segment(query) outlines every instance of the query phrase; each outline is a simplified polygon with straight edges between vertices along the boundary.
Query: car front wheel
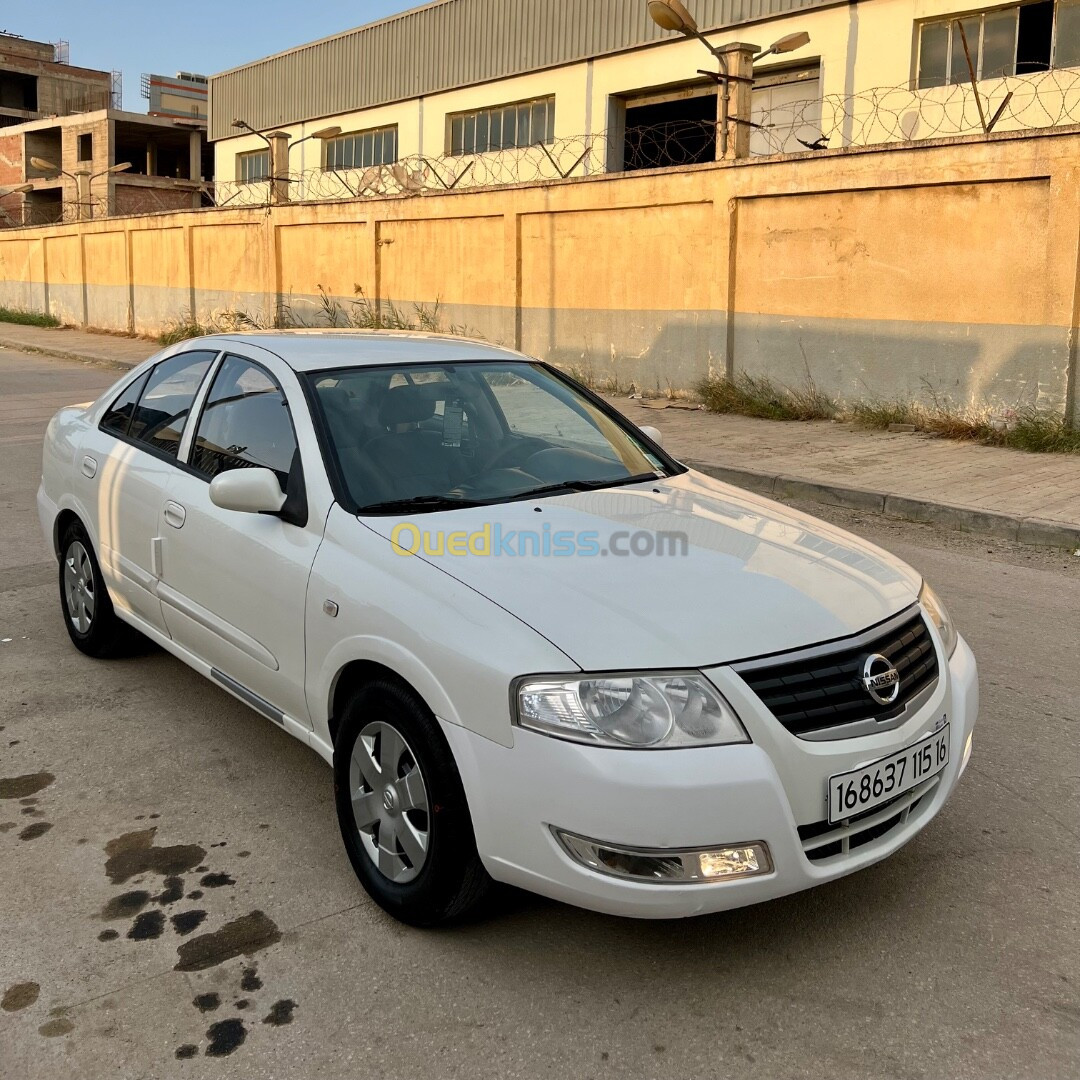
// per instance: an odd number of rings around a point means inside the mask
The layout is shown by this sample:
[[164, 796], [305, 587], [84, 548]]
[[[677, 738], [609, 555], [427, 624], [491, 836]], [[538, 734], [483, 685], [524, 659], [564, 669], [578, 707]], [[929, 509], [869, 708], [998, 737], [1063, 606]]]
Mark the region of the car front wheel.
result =
[[410, 689], [391, 679], [380, 679], [361, 687], [346, 703], [335, 748], [335, 786], [337, 811], [343, 840], [354, 870], [369, 895], [386, 911], [409, 925], [432, 926], [459, 919], [475, 909], [488, 891], [490, 880], [478, 856], [463, 787], [453, 757], [433, 715]]

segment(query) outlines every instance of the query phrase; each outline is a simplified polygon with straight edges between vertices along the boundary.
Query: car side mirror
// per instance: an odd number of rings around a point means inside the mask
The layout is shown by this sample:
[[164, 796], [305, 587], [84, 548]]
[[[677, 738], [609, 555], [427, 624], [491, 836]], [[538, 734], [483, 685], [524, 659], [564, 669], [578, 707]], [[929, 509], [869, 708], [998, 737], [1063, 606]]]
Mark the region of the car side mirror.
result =
[[223, 509], [246, 513], [279, 513], [287, 498], [282, 491], [276, 474], [268, 468], [241, 468], [226, 471], [215, 476], [211, 482], [209, 492], [211, 502]]
[[658, 446], [663, 446], [663, 440], [661, 432], [656, 428], [652, 426], [642, 426], [639, 430], [654, 443]]

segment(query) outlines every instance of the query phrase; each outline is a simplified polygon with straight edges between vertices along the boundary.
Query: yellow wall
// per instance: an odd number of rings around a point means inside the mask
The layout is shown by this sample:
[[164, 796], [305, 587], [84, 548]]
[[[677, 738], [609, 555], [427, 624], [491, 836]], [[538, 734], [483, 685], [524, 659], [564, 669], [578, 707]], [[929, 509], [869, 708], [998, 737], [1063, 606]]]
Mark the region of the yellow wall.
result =
[[366, 300], [442, 307], [443, 320], [625, 386], [687, 386], [710, 369], [762, 373], [793, 385], [810, 375], [820, 387], [847, 397], [912, 397], [930, 393], [966, 402], [1036, 403], [1059, 410], [1078, 396], [1075, 379], [1080, 241], [1080, 129], [972, 137], [442, 194], [188, 212], [0, 232], [0, 304], [44, 290], [48, 308], [70, 322], [86, 322], [122, 299], [124, 314], [107, 328], [158, 331], [192, 311], [204, 322], [237, 310], [264, 322], [326, 324], [320, 293], [328, 294], [343, 323], [359, 285]]

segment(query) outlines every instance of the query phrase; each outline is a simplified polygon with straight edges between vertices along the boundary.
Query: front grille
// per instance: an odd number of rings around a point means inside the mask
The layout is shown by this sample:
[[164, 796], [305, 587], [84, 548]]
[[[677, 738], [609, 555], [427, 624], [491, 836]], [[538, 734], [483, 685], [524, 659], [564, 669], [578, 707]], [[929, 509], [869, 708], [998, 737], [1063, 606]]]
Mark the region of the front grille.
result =
[[798, 827], [798, 833], [806, 857], [811, 861], [820, 862], [841, 856], [883, 837], [907, 822], [910, 816], [939, 783], [941, 776], [935, 775], [925, 782], [877, 807], [846, 820], [838, 825], [832, 825], [826, 820]]
[[[938, 666], [933, 643], [921, 613], [917, 612], [875, 636], [860, 635], [858, 644], [837, 643], [835, 649], [798, 659], [735, 668], [740, 675], [779, 722], [795, 736], [813, 737], [813, 733], [869, 720], [882, 723], [902, 715], [910, 702], [937, 682]], [[874, 701], [862, 684], [862, 670], [866, 657], [880, 652], [895, 666], [901, 680], [897, 700], [885, 706]]]

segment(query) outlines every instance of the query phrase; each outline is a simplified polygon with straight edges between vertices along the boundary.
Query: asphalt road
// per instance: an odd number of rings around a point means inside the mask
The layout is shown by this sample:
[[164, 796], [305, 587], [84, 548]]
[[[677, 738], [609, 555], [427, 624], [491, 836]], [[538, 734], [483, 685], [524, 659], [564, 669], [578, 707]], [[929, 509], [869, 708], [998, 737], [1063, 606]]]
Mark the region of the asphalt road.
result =
[[39, 536], [34, 500], [44, 426], [57, 406], [94, 397], [116, 373], [0, 350], [0, 1066], [2, 1080], [89, 1077], [597, 1077], [1062, 1078], [1080, 1074], [1080, 844], [1080, 559], [837, 512], [829, 515], [900, 553], [936, 583], [981, 661], [983, 706], [970, 769], [948, 806], [914, 842], [882, 864], [837, 883], [763, 906], [685, 922], [644, 923], [599, 916], [513, 892], [487, 921], [437, 934], [403, 928], [374, 908], [352, 876], [336, 832], [329, 771], [311, 752], [161, 651], [123, 662], [90, 661], [70, 647], [57, 609], [56, 569]]

